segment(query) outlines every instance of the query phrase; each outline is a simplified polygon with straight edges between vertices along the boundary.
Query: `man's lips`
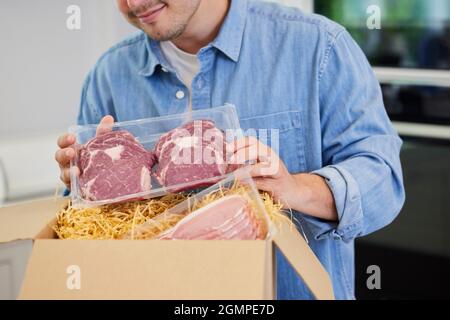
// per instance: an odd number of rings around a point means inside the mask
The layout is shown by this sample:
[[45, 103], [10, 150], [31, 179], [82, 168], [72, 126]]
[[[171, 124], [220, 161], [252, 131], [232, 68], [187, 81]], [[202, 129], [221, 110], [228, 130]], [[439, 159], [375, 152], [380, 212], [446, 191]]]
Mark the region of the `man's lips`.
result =
[[137, 16], [142, 23], [144, 23], [148, 24], [153, 23], [166, 6], [165, 4], [161, 4], [159, 5], [158, 5], [148, 9], [147, 11]]

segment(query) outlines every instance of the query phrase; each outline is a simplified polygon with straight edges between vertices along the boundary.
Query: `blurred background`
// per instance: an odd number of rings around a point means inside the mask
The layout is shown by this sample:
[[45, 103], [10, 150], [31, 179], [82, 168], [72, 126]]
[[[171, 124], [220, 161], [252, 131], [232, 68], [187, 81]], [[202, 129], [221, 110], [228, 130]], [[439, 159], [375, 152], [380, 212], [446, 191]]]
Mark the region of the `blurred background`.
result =
[[[315, 0], [314, 6], [315, 11], [343, 24], [351, 33], [368, 57], [382, 85], [386, 109], [404, 141], [402, 156], [406, 194], [406, 204], [399, 217], [393, 224], [381, 231], [357, 241], [356, 259], [357, 269], [357, 297], [363, 299], [420, 298], [449, 298], [450, 273], [450, 0], [370, 0]], [[383, 279], [381, 290], [368, 290], [366, 284], [366, 268], [372, 264], [380, 266]], [[379, 30], [368, 30], [366, 22], [369, 5], [377, 5], [381, 10], [383, 27]]]
[[[426, 298], [450, 297], [447, 289], [450, 284], [450, 0], [272, 0], [310, 12], [314, 11], [338, 22], [347, 28], [367, 55], [382, 86], [387, 111], [405, 142], [402, 153], [407, 200], [404, 208], [398, 219], [387, 228], [368, 237], [358, 240], [356, 257], [357, 299]], [[69, 0], [0, 1], [0, 98], [0, 206], [54, 194], [59, 184], [59, 170], [53, 158], [56, 146], [54, 138], [75, 123], [83, 79], [101, 54], [112, 45], [135, 30], [124, 21], [115, 6], [115, 1]], [[378, 265], [381, 270], [382, 290], [369, 290], [366, 285], [367, 269], [371, 265]], [[66, 27], [67, 9], [71, 4], [81, 7], [81, 30], [70, 30]], [[367, 7], [377, 5], [381, 10], [381, 30], [367, 29]], [[0, 253], [0, 283], [6, 283], [10, 277], [2, 266], [2, 257]], [[11, 290], [3, 286], [0, 290], [0, 299], [11, 297]]]

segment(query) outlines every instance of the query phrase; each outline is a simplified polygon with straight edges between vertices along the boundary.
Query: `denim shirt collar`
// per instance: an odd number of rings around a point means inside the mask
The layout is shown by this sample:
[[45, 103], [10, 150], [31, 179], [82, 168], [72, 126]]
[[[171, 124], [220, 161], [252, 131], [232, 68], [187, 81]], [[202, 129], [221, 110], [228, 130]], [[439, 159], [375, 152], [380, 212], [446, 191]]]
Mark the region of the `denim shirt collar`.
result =
[[242, 44], [247, 15], [247, 0], [231, 0], [231, 5], [227, 16], [224, 21], [218, 36], [211, 44], [234, 62], [238, 62]]
[[[216, 38], [208, 47], [214, 47], [217, 49], [234, 62], [238, 62], [242, 45], [243, 38], [247, 15], [247, 0], [231, 0], [231, 3], [229, 11]], [[158, 42], [146, 36], [146, 44], [147, 58], [138, 74], [145, 76], [152, 76], [158, 65], [166, 66], [167, 62], [162, 53]]]
[[159, 42], [152, 39], [146, 35], [145, 48], [146, 46], [146, 62], [145, 60], [142, 68], [139, 73], [140, 75], [145, 76], [152, 76], [157, 66], [162, 65], [165, 61], [159, 45]]

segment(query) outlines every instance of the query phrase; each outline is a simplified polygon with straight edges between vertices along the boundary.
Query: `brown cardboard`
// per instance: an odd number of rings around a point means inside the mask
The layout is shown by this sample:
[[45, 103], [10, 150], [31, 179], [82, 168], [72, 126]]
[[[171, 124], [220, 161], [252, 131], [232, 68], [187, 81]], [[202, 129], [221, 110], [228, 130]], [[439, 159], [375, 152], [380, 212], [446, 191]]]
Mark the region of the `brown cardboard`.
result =
[[55, 218], [55, 215], [67, 200], [60, 198], [53, 198], [27, 202], [17, 205], [0, 208], [0, 243], [11, 242], [9, 241], [20, 240], [33, 239], [41, 232], [45, 225]]
[[[265, 296], [264, 288], [266, 243], [262, 241], [235, 242], [230, 241], [78, 241], [36, 240], [20, 299], [269, 299], [273, 296]], [[67, 276], [66, 269], [73, 264], [80, 267], [81, 290], [69, 290], [66, 285]]]
[[274, 242], [296, 271], [308, 287], [313, 295], [318, 299], [323, 300], [329, 300], [334, 299], [332, 283], [326, 271], [305, 241], [292, 224], [284, 223], [278, 226], [278, 232], [274, 235], [273, 240]]
[[[35, 240], [21, 292], [20, 299], [216, 299], [236, 299], [240, 300], [257, 299], [275, 299], [276, 286], [274, 260], [274, 244], [276, 244], [318, 299], [334, 299], [330, 278], [309, 247], [294, 227], [288, 224], [283, 224], [270, 240], [262, 241], [129, 241], [125, 240], [107, 241], [74, 241], [51, 239], [55, 237], [51, 229], [51, 221], [65, 200], [59, 199], [34, 202], [12, 207], [0, 209], [0, 242], [8, 242], [16, 239], [31, 238]], [[79, 266], [80, 289], [68, 286], [67, 282], [73, 275], [71, 266]]]

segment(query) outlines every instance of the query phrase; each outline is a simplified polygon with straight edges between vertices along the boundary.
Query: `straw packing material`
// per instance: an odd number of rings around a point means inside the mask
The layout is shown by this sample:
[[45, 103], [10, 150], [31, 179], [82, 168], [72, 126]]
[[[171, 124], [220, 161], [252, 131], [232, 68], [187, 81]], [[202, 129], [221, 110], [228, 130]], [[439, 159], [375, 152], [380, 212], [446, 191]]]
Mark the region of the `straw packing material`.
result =
[[[109, 205], [96, 208], [76, 209], [69, 205], [61, 210], [57, 215], [57, 222], [54, 229], [59, 239], [84, 240], [141, 239], [153, 239], [163, 232], [173, 227], [188, 214], [228, 195], [239, 195], [245, 197], [255, 213], [260, 214], [259, 206], [250, 195], [248, 187], [236, 181], [230, 188], [223, 187], [209, 194], [192, 204], [189, 210], [181, 214], [172, 214], [167, 210], [188, 199], [188, 194], [172, 194], [159, 198], [143, 201], [134, 201], [121, 204]], [[282, 212], [282, 205], [275, 202], [268, 193], [259, 193], [270, 220], [275, 223], [286, 217]]]
[[[161, 214], [170, 208], [180, 203], [188, 197], [182, 194], [172, 194], [163, 197], [144, 201], [136, 201], [119, 204], [109, 205], [95, 208], [77, 209], [73, 208], [70, 204], [61, 210], [57, 215], [57, 222], [54, 229], [59, 239], [84, 240], [104, 240], [119, 239], [131, 231], [135, 226], [143, 224]], [[178, 221], [175, 219], [168, 219], [167, 223], [175, 225]], [[173, 217], [180, 219], [182, 217]]]

